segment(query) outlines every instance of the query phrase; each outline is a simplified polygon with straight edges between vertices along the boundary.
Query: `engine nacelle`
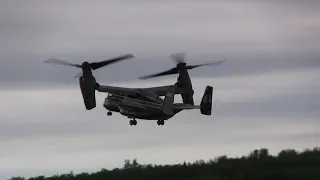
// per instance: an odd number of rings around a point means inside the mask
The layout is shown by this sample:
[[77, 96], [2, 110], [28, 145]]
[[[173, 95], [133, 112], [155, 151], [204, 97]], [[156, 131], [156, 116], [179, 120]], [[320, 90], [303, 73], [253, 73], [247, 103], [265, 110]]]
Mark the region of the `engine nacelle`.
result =
[[90, 110], [96, 107], [95, 89], [96, 82], [94, 77], [93, 76], [89, 77], [91, 79], [86, 79], [85, 81], [82, 75], [79, 79], [79, 83], [83, 99], [85, 106], [87, 110]]

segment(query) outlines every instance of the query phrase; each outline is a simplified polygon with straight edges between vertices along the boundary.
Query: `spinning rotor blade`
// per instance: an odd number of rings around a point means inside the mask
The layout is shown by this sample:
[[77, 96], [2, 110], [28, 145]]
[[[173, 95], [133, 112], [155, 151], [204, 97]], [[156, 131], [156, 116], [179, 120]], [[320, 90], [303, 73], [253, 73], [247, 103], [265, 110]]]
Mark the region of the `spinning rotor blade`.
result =
[[46, 63], [47, 63], [55, 65], [63, 65], [76, 67], [81, 68], [82, 66], [77, 64], [69, 63], [69, 62], [57, 59], [56, 59], [51, 58], [47, 60], [43, 62]]
[[74, 78], [78, 78], [82, 76], [84, 74], [81, 72], [79, 73], [78, 74], [74, 76]]
[[145, 79], [162, 76], [168, 75], [175, 74], [179, 73], [179, 69], [184, 68], [188, 69], [192, 69], [203, 66], [215, 65], [219, 65], [226, 61], [224, 60], [223, 60], [207, 63], [200, 64], [194, 65], [187, 65], [186, 67], [185, 58], [185, 53], [179, 53], [171, 55], [171, 57], [176, 64], [177, 67], [171, 68], [172, 69], [165, 71], [161, 71], [163, 72], [153, 74], [140, 77], [138, 78], [141, 79]]
[[185, 63], [185, 53], [183, 52], [179, 52], [181, 53], [178, 53], [171, 55], [172, 60], [176, 63], [174, 64]]
[[143, 76], [138, 78], [141, 79], [146, 79], [155, 77], [169, 75], [178, 73], [178, 69], [176, 67], [174, 68], [173, 68], [169, 70], [154, 74]]
[[191, 69], [203, 66], [206, 66], [219, 65], [226, 61], [227, 60], [219, 60], [221, 61], [216, 61], [214, 62], [201, 64], [195, 65], [189, 65], [188, 64], [187, 69]]
[[[79, 68], [89, 68], [93, 70], [99, 69], [100, 68], [117, 62], [123, 60], [135, 57], [131, 54], [124, 54], [126, 55], [119, 56], [111, 59], [105, 60], [99, 62], [95, 62], [91, 63], [85, 62], [81, 65], [70, 63], [69, 62], [57, 59], [54, 59], [52, 58], [45, 61], [44, 62], [44, 63], [48, 63], [52, 64], [61, 65], [71, 66]], [[81, 72], [75, 76], [73, 77], [77, 78], [83, 75], [83, 73]]]
[[[169, 70], [158, 73], [153, 74], [140, 77], [138, 78], [141, 79], [145, 79], [161, 76], [169, 75], [178, 73], [178, 68], [176, 67], [174, 68], [172, 68]], [[175, 63], [177, 65], [181, 63], [185, 63], [185, 54], [184, 52], [180, 52], [180, 53], [173, 54], [170, 56]]]
[[97, 69], [113, 63], [123, 60], [135, 57], [131, 54], [127, 54], [125, 55], [119, 56], [114, 58], [98, 62], [90, 63], [90, 65], [92, 69], [92, 70], [96, 70]]

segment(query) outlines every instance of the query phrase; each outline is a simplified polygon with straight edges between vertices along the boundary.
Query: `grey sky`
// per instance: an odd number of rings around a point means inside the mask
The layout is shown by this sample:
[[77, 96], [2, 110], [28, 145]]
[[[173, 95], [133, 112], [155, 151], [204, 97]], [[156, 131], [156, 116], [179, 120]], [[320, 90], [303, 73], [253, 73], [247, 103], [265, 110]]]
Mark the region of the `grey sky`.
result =
[[[0, 179], [16, 175], [52, 175], [56, 173], [91, 171], [122, 166], [124, 159], [137, 157], [142, 163], [174, 163], [199, 159], [207, 159], [224, 154], [235, 156], [243, 155], [256, 148], [267, 147], [274, 153], [284, 148], [295, 148], [301, 150], [319, 145], [320, 86], [317, 82], [320, 77], [319, 49], [320, 45], [320, 22], [319, 1], [260, 1], [244, 0], [233, 3], [222, 1], [108, 1], [0, 1], [0, 98], [2, 103], [0, 111]], [[80, 71], [69, 67], [51, 66], [41, 62], [52, 57], [79, 63], [85, 60], [98, 61], [125, 53], [132, 53], [137, 57], [94, 72], [99, 82], [122, 86], [147, 87], [174, 83], [176, 75], [149, 81], [138, 81], [137, 77], [174, 66], [168, 55], [180, 51], [187, 52], [187, 62], [192, 64], [214, 60], [227, 59], [227, 62], [219, 66], [196, 69], [190, 72], [194, 85], [196, 102], [199, 103], [206, 84], [214, 86], [214, 114], [209, 117], [200, 115], [196, 110], [182, 112], [170, 120], [161, 129], [155, 122], [139, 121], [137, 127], [130, 127], [127, 118], [117, 114], [111, 117], [106, 116], [106, 111], [101, 107], [105, 94], [97, 94], [98, 107], [91, 111], [85, 111], [77, 84], [77, 79], [72, 78]]]

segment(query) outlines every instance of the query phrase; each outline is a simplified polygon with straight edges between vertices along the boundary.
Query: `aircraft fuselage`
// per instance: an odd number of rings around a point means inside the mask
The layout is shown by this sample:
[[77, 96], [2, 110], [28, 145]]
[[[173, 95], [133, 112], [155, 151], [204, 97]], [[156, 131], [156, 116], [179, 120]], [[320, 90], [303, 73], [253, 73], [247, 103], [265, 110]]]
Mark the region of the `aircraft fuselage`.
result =
[[124, 96], [112, 95], [109, 94], [107, 98], [106, 97], [103, 105], [107, 110], [115, 112], [118, 112], [123, 115], [128, 117], [129, 118], [145, 120], [166, 120], [172, 117], [177, 113], [181, 111], [182, 110], [174, 110], [173, 114], [172, 115], [164, 114], [162, 110], [162, 104], [160, 103], [148, 101], [143, 100], [134, 98], [129, 98]]

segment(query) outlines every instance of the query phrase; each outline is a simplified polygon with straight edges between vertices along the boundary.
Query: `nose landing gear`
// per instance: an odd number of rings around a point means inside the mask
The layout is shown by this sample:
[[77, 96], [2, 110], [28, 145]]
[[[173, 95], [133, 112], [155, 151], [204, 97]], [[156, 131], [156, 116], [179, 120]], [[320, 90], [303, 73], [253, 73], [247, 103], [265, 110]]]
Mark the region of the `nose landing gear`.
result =
[[133, 124], [134, 126], [137, 125], [137, 122], [134, 117], [133, 119], [129, 121], [129, 123], [132, 127]]
[[164, 125], [164, 120], [158, 120], [157, 123], [159, 125]]
[[108, 113], [107, 111], [107, 116], [111, 116], [112, 114], [112, 112], [110, 110]]

